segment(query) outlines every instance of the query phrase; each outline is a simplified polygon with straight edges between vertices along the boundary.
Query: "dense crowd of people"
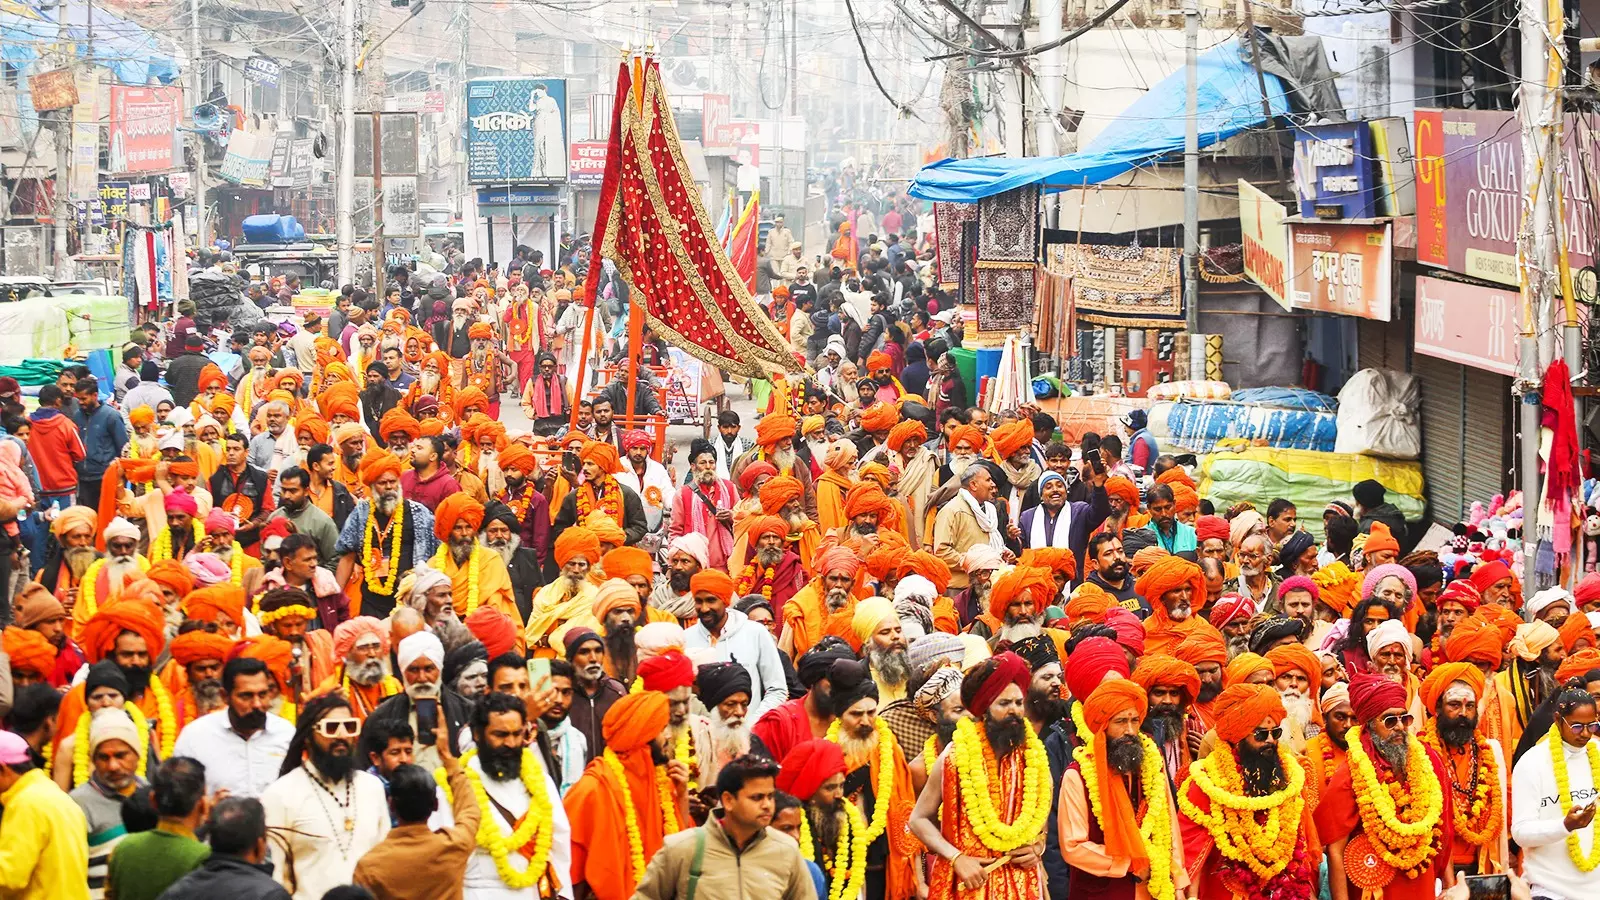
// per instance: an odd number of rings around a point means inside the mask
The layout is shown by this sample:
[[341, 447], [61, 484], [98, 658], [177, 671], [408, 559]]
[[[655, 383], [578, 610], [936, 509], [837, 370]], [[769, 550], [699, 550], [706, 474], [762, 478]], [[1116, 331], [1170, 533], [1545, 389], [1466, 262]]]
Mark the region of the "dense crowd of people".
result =
[[[1416, 542], [1375, 481], [1321, 511], [1316, 537], [1281, 498], [1215, 510], [1187, 471], [1130, 418], [1125, 432], [1060, 441], [1056, 420], [1034, 407], [996, 413], [910, 391], [876, 340], [846, 351], [827, 316], [804, 374], [773, 375], [767, 409], [750, 428], [730, 411], [672, 467], [657, 439], [632, 427], [617, 383], [582, 390], [539, 318], [538, 300], [565, 272], [489, 284], [470, 263], [450, 285], [451, 318], [418, 328], [407, 313], [440, 284], [375, 299], [351, 289], [324, 321], [248, 334], [238, 367], [224, 372], [191, 321], [141, 331], [110, 391], [71, 367], [22, 415], [18, 386], [0, 379], [0, 520], [18, 572], [0, 645], [0, 897], [129, 900], [431, 898], [918, 900], [925, 898], [1203, 900], [1467, 896], [1463, 877], [1508, 872], [1514, 896], [1577, 900], [1600, 883], [1593, 832], [1600, 733], [1600, 574], [1525, 597], [1511, 568], [1461, 539], [1449, 566]], [[928, 360], [935, 338], [894, 315], [880, 285], [870, 302], [891, 343]], [[507, 429], [496, 412], [521, 400], [534, 429]], [[858, 355], [866, 378], [836, 377]]]

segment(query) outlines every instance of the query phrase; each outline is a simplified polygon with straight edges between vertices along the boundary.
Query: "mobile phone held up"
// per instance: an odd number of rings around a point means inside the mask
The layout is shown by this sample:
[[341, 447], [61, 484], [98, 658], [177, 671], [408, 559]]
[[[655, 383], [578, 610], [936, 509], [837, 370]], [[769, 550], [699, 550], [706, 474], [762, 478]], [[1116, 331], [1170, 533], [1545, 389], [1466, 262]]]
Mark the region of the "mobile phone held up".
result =
[[1465, 876], [1469, 900], [1510, 900], [1511, 894], [1511, 886], [1509, 878], [1505, 873], [1495, 875]]

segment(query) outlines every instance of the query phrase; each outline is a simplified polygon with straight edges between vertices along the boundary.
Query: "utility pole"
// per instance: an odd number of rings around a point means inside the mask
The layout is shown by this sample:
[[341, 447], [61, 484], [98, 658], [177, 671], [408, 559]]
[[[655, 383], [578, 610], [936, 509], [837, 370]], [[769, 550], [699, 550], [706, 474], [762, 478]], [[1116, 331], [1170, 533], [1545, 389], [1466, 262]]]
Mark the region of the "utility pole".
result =
[[[1200, 13], [1197, 0], [1184, 0], [1185, 36], [1186, 110], [1184, 157], [1184, 196], [1183, 293], [1186, 315], [1186, 330], [1191, 336], [1199, 334], [1197, 261], [1199, 246], [1199, 217], [1198, 188], [1199, 166], [1198, 135], [1198, 90], [1197, 51]], [[1190, 378], [1196, 378], [1191, 361]]]
[[[194, 204], [193, 217], [195, 228], [195, 245], [201, 249], [207, 246], [207, 225], [205, 140], [196, 128], [190, 131], [190, 140], [194, 161], [191, 189]], [[189, 47], [190, 64], [188, 118], [192, 128], [194, 111], [203, 101], [202, 62], [200, 36], [200, 0], [190, 0]]]
[[[53, 259], [54, 279], [61, 281], [70, 280], [71, 272], [68, 250], [67, 230], [71, 215], [69, 197], [72, 126], [72, 108], [68, 107], [52, 112], [56, 124], [55, 139], [56, 148], [55, 185], [53, 212]], [[67, 7], [65, 0], [57, 0], [58, 22], [62, 23], [62, 42], [58, 45], [65, 58], [66, 67], [75, 75], [77, 56], [76, 46], [66, 40], [65, 28]]]
[[341, 35], [344, 52], [342, 63], [339, 154], [338, 158], [339, 166], [336, 183], [337, 238], [339, 279], [345, 283], [355, 283], [354, 249], [355, 121], [356, 65], [357, 53], [355, 0], [341, 0]]

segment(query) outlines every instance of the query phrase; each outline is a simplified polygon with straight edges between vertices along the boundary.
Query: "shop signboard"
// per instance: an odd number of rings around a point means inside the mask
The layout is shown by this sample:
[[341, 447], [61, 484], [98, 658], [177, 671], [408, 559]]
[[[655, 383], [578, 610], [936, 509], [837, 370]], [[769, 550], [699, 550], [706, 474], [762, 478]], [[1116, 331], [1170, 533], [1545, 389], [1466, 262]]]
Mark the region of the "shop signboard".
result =
[[79, 103], [79, 92], [77, 82], [72, 70], [67, 67], [38, 73], [30, 76], [28, 80], [28, 85], [34, 109], [38, 111], [44, 111], [68, 108]]
[[183, 104], [183, 90], [175, 87], [137, 87], [114, 85], [110, 88], [111, 108], [109, 130], [111, 172], [117, 173], [135, 173], [158, 172], [177, 167], [181, 157], [178, 150], [179, 132], [178, 128]]
[[1416, 282], [1414, 345], [1416, 352], [1471, 367], [1512, 377], [1518, 375], [1519, 343], [1523, 306], [1517, 288], [1484, 286], [1420, 275]]
[[466, 140], [469, 182], [480, 185], [559, 184], [568, 178], [568, 145], [566, 136], [567, 82], [562, 78], [507, 77], [468, 80], [466, 87]]
[[1317, 311], [1383, 321], [1390, 321], [1392, 300], [1392, 225], [1388, 222], [1331, 222], [1295, 221], [1289, 223], [1289, 288], [1292, 308]]
[[1240, 214], [1245, 274], [1284, 309], [1290, 309], [1287, 286], [1288, 258], [1287, 234], [1284, 222], [1286, 215], [1282, 204], [1241, 178], [1239, 182]]
[[1293, 174], [1300, 215], [1307, 218], [1345, 219], [1377, 216], [1378, 197], [1375, 160], [1370, 127], [1366, 121], [1295, 127]]
[[606, 163], [608, 144], [604, 142], [574, 142], [571, 147], [569, 182], [574, 188], [595, 189], [600, 187], [603, 181]]
[[270, 58], [262, 56], [253, 56], [245, 61], [244, 74], [248, 81], [264, 86], [274, 87], [278, 86], [281, 74], [281, 64]]
[[99, 183], [99, 197], [106, 217], [113, 219], [126, 219], [131, 191], [129, 182], [123, 181], [113, 181]]

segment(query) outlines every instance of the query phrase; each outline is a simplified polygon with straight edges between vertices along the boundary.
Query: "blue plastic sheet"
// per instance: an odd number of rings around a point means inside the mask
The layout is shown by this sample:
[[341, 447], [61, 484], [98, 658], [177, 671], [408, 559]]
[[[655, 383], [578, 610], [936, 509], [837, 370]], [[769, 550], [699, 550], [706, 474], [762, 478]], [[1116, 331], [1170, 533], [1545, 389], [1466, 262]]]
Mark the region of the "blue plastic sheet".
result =
[[1230, 399], [1235, 402], [1290, 409], [1325, 412], [1337, 412], [1338, 403], [1334, 397], [1304, 388], [1288, 387], [1263, 387], [1237, 390], [1233, 391]]
[[1260, 441], [1273, 448], [1333, 452], [1337, 436], [1337, 416], [1333, 412], [1269, 407], [1261, 405], [1214, 401], [1179, 401], [1169, 404], [1158, 404], [1151, 412], [1164, 411], [1164, 427], [1153, 426], [1163, 447], [1176, 446], [1195, 453], [1209, 452], [1221, 441], [1232, 439]]

